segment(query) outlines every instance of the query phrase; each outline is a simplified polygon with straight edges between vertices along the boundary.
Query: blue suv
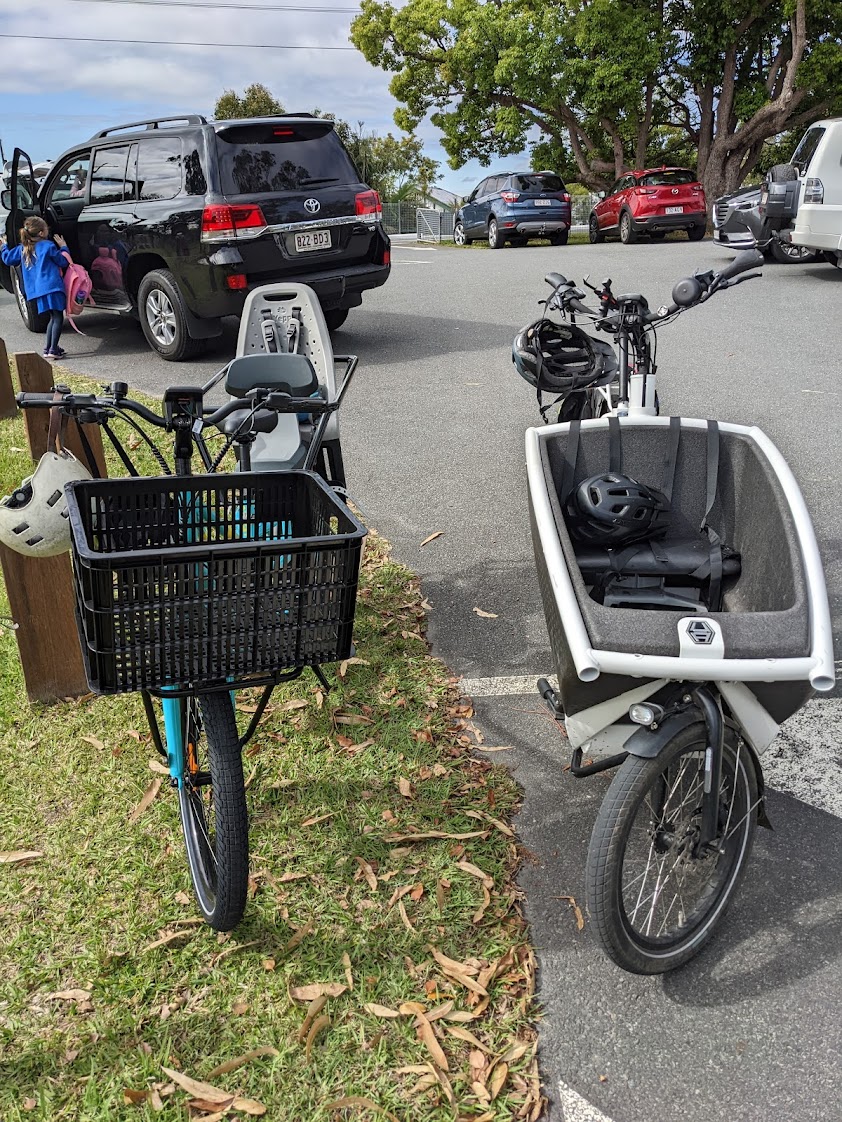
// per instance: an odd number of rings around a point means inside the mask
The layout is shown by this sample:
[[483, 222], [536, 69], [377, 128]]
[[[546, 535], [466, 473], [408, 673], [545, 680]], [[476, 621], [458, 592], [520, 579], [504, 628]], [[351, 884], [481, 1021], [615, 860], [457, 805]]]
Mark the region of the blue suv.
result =
[[454, 240], [458, 246], [467, 245], [477, 239], [487, 239], [491, 249], [502, 248], [507, 241], [514, 245], [525, 245], [530, 238], [549, 238], [554, 246], [567, 244], [571, 220], [570, 196], [561, 178], [553, 172], [528, 172], [504, 173], [488, 177], [479, 184], [458, 210], [454, 227]]

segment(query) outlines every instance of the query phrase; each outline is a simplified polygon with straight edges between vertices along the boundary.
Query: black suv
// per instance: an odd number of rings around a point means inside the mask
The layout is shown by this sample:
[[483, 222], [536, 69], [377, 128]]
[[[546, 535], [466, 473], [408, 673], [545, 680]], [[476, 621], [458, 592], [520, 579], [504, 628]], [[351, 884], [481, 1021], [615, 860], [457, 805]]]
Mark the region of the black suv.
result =
[[[15, 245], [24, 217], [41, 213], [55, 233], [64, 235], [73, 258], [90, 272], [97, 309], [138, 316], [150, 346], [163, 358], [174, 362], [193, 356], [221, 332], [221, 317], [240, 314], [249, 290], [262, 284], [286, 280], [309, 284], [317, 293], [331, 331], [339, 327], [366, 290], [384, 284], [390, 272], [390, 242], [383, 229], [380, 197], [364, 183], [330, 121], [306, 113], [259, 119], [209, 122], [197, 115], [138, 122], [103, 130], [85, 143], [72, 147], [56, 162], [39, 190], [31, 181], [28, 156], [16, 149], [10, 191], [3, 193], [8, 241]], [[44, 328], [34, 304], [25, 300], [19, 271], [0, 266], [0, 284], [15, 295], [25, 324], [35, 332]]]

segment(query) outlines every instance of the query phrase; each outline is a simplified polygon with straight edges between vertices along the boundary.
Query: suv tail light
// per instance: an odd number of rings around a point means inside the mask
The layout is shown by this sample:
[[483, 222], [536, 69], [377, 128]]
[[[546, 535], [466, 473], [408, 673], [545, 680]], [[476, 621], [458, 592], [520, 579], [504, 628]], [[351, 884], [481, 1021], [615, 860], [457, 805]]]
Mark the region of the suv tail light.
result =
[[805, 181], [803, 203], [823, 204], [823, 196], [824, 192], [822, 180], [816, 178], [807, 178]]
[[501, 199], [505, 202], [509, 204], [517, 202], [519, 198], [519, 193], [508, 190], [501, 192]]
[[569, 193], [565, 192], [560, 194], [561, 201], [568, 203], [571, 201], [571, 197]]
[[224, 241], [239, 237], [257, 237], [265, 231], [268, 225], [260, 207], [255, 204], [232, 205], [225, 204], [206, 206], [203, 211], [202, 224], [202, 241]]
[[375, 215], [378, 219], [382, 217], [382, 207], [379, 193], [373, 190], [369, 190], [355, 195], [355, 213], [359, 216]]
[[635, 188], [635, 193], [640, 196], [653, 196], [658, 194], [658, 188], [641, 187], [639, 186]]

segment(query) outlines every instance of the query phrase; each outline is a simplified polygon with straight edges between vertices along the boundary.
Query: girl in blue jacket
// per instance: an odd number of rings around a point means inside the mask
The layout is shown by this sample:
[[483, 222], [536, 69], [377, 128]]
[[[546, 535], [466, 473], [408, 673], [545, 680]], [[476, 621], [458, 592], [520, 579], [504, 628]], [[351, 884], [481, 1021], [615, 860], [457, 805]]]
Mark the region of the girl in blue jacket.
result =
[[73, 261], [66, 249], [66, 241], [56, 234], [55, 243], [50, 239], [48, 226], [41, 217], [29, 216], [20, 232], [20, 244], [12, 249], [6, 248], [5, 239], [0, 237], [0, 257], [7, 266], [23, 266], [21, 273], [25, 295], [28, 300], [36, 300], [38, 313], [49, 313], [44, 356], [49, 359], [63, 358], [66, 352], [59, 347], [66, 305], [66, 296], [61, 272]]

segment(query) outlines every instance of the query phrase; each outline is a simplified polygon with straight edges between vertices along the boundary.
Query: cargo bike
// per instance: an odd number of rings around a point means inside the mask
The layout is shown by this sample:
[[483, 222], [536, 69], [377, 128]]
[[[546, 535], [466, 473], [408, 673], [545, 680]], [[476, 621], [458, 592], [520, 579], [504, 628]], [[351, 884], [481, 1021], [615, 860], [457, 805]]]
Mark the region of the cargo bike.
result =
[[[558, 681], [539, 680], [538, 689], [565, 730], [572, 749], [572, 774], [579, 777], [617, 768], [591, 833], [586, 872], [588, 910], [606, 953], [625, 970], [652, 975], [683, 965], [712, 937], [745, 872], [757, 825], [767, 825], [761, 757], [782, 724], [814, 694], [834, 688], [834, 663], [830, 615], [821, 559], [810, 518], [795, 478], [774, 443], [756, 427], [658, 414], [655, 381], [654, 328], [744, 279], [763, 257], [745, 252], [721, 273], [700, 273], [675, 285], [672, 304], [653, 312], [641, 294], [614, 295], [610, 280], [597, 289], [599, 309], [588, 308], [582, 291], [557, 273], [546, 278], [553, 288], [546, 310], [564, 317], [532, 325], [516, 338], [512, 359], [539, 393], [553, 392], [563, 421], [527, 430], [526, 447], [530, 519], [540, 589]], [[613, 347], [581, 333], [576, 317], [613, 338]]]
[[[99, 424], [128, 471], [128, 478], [95, 479], [69, 456], [77, 481], [67, 484], [64, 509], [60, 489], [47, 499], [70, 521], [78, 630], [90, 689], [102, 695], [141, 691], [153, 742], [165, 761], [178, 801], [190, 874], [201, 915], [216, 930], [230, 930], [243, 918], [248, 886], [248, 821], [241, 751], [256, 731], [274, 687], [311, 668], [327, 691], [322, 665], [350, 657], [364, 528], [343, 500], [344, 480], [336, 413], [358, 362], [355, 356], [334, 356], [317, 296], [304, 284], [260, 287], [249, 295], [242, 319], [236, 357], [202, 387], [178, 386], [166, 390], [160, 414], [131, 399], [125, 383], [112, 383], [101, 396], [59, 387], [51, 394], [18, 394], [19, 407], [52, 410], [51, 434], [71, 420]], [[151, 448], [162, 475], [141, 477], [115, 427], [124, 421]], [[239, 731], [235, 715], [234, 690], [256, 687], [263, 691], [246, 730]], [[138, 421], [165, 431], [174, 441], [172, 466]], [[19, 506], [21, 525], [36, 518], [31, 487], [28, 502]], [[228, 396], [221, 404], [209, 404], [209, 395], [222, 381]], [[236, 472], [219, 471], [230, 450], [236, 455]], [[69, 462], [66, 451], [47, 453], [51, 463]], [[345, 365], [341, 385], [335, 375], [335, 362]], [[193, 474], [196, 455], [204, 472]]]

